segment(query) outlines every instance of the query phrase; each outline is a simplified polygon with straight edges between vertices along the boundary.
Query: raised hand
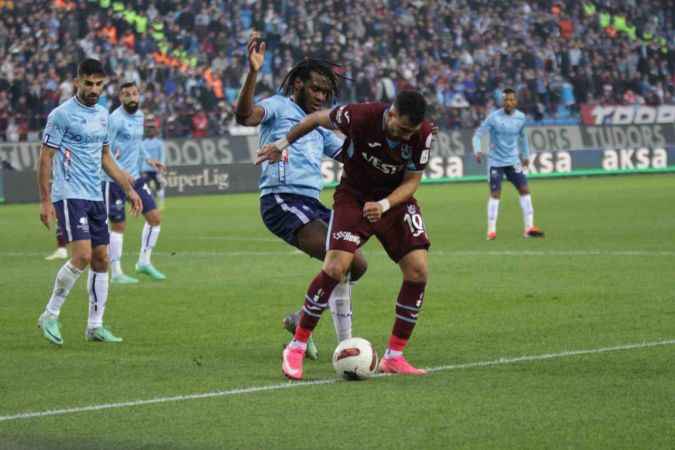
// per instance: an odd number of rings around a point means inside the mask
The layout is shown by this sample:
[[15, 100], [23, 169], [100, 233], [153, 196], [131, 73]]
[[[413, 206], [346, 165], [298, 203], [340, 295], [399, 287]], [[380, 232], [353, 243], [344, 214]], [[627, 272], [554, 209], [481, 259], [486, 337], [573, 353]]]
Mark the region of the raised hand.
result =
[[247, 45], [248, 51], [249, 66], [251, 71], [258, 72], [261, 68], [263, 64], [266, 47], [266, 43], [262, 39], [259, 32], [253, 31]]

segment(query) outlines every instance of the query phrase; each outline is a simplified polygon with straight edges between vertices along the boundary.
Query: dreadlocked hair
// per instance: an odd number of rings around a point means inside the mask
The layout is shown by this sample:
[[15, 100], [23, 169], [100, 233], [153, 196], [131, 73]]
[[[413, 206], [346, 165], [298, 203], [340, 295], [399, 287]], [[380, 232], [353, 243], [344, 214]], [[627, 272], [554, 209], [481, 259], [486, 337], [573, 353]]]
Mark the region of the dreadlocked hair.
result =
[[280, 88], [284, 95], [289, 96], [292, 94], [294, 82], [297, 78], [304, 82], [310, 79], [310, 73], [314, 72], [323, 76], [329, 80], [331, 87], [331, 92], [328, 99], [328, 103], [331, 103], [334, 98], [338, 93], [338, 89], [340, 80], [347, 80], [351, 81], [351, 79], [343, 75], [345, 69], [343, 66], [324, 60], [306, 57], [292, 68], [283, 79]]

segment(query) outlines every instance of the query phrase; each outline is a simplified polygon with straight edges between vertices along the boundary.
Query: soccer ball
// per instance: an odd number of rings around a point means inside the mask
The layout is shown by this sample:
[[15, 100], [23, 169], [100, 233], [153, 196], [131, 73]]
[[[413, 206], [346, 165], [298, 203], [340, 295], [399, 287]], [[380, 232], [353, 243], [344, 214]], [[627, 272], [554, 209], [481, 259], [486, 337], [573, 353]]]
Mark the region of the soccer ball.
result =
[[349, 380], [360, 380], [368, 378], [375, 373], [378, 362], [378, 356], [371, 343], [365, 339], [356, 337], [344, 340], [338, 345], [334, 352], [332, 360], [333, 366], [339, 376]]

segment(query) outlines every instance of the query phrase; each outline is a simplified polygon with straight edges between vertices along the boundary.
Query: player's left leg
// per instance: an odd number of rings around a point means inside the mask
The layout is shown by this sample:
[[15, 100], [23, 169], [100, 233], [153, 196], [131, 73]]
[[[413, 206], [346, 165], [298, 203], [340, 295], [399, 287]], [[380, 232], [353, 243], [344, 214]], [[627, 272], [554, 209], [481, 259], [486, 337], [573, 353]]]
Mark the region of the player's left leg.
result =
[[126, 195], [120, 186], [113, 182], [105, 182], [103, 189], [104, 200], [110, 228], [110, 237], [109, 252], [111, 271], [111, 282], [115, 284], [136, 284], [138, 280], [125, 274], [122, 269], [121, 263], [123, 251], [124, 234], [126, 227], [126, 218], [125, 207]]
[[501, 183], [503, 175], [503, 167], [488, 167], [490, 193], [487, 206], [487, 217], [488, 221], [487, 240], [495, 240], [497, 235], [496, 232], [501, 192]]
[[55, 279], [52, 292], [44, 311], [39, 317], [38, 326], [42, 331], [42, 335], [50, 342], [57, 345], [63, 345], [63, 340], [60, 330], [59, 316], [61, 309], [74, 285], [86, 267], [91, 263], [91, 242], [90, 229], [87, 219], [86, 201], [75, 199], [64, 199], [53, 204], [59, 226], [68, 244], [71, 257], [59, 270]]
[[157, 208], [149, 188], [143, 179], [138, 179], [135, 185], [135, 189], [141, 198], [143, 205], [143, 213], [145, 222], [141, 238], [141, 247], [138, 261], [136, 264], [136, 272], [145, 274], [158, 281], [165, 280], [166, 276], [154, 267], [151, 261], [151, 255], [153, 250], [156, 245], [160, 232], [161, 216], [160, 212]]
[[507, 177], [517, 190], [520, 198], [520, 204], [523, 216], [524, 228], [523, 236], [526, 238], [534, 237], [535, 238], [544, 238], [544, 232], [534, 225], [534, 211], [528, 183], [526, 175], [518, 165], [517, 167], [513, 167], [506, 173]]
[[403, 282], [396, 303], [396, 314], [394, 323], [387, 347], [380, 364], [380, 371], [387, 373], [397, 373], [415, 375], [422, 375], [427, 374], [425, 370], [413, 367], [403, 356], [403, 352], [411, 336], [423, 303], [428, 274], [427, 249], [418, 249], [407, 254], [398, 262], [403, 274]]
[[89, 296], [89, 305], [87, 325], [85, 331], [85, 339], [89, 341], [95, 341], [115, 343], [123, 341], [122, 339], [112, 334], [109, 329], [104, 326], [103, 319], [108, 297], [109, 289], [108, 264], [108, 247], [110, 236], [106, 221], [107, 214], [104, 202], [92, 202], [89, 218], [89, 224], [91, 236], [92, 254], [90, 269], [87, 282], [87, 288]]
[[[348, 274], [334, 289], [329, 299], [329, 303], [338, 342], [352, 337], [352, 317], [351, 296], [353, 284], [361, 278], [367, 269], [367, 263], [360, 250], [357, 250], [350, 266]], [[296, 235], [298, 243], [297, 245], [302, 251], [315, 258], [323, 261], [326, 253], [326, 237], [329, 232], [328, 225], [322, 220], [315, 220], [300, 228]], [[326, 217], [330, 222], [330, 214]]]
[[395, 310], [395, 320], [388, 344], [380, 365], [380, 371], [387, 373], [397, 373], [415, 375], [424, 375], [426, 371], [412, 367], [403, 356], [403, 351], [409, 340], [422, 307], [428, 274], [428, 250], [430, 242], [427, 236], [421, 212], [415, 200], [411, 199], [407, 202], [392, 209], [384, 215], [382, 220], [377, 225], [377, 236], [391, 259], [399, 264], [403, 277], [403, 281], [397, 300]]
[[310, 284], [306, 293], [300, 319], [292, 340], [285, 348], [282, 354], [282, 371], [288, 379], [300, 380], [303, 376], [303, 360], [311, 334], [318, 323], [322, 313], [328, 306], [328, 300], [333, 291], [346, 274], [353, 258], [353, 252], [341, 250], [329, 250], [326, 255], [322, 269], [314, 278]]

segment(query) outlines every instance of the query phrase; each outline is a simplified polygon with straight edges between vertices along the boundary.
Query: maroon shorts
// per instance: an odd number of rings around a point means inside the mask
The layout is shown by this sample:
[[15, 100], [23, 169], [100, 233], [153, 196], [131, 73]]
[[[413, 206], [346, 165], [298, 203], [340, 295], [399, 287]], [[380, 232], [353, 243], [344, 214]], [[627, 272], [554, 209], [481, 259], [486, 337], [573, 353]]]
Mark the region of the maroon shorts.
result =
[[414, 198], [392, 208], [384, 214], [379, 221], [372, 223], [363, 217], [363, 203], [348, 193], [335, 191], [333, 210], [329, 227], [329, 233], [328, 250], [339, 250], [353, 253], [373, 235], [380, 241], [388, 255], [396, 263], [410, 252], [417, 249], [428, 249], [430, 245], [419, 206]]

